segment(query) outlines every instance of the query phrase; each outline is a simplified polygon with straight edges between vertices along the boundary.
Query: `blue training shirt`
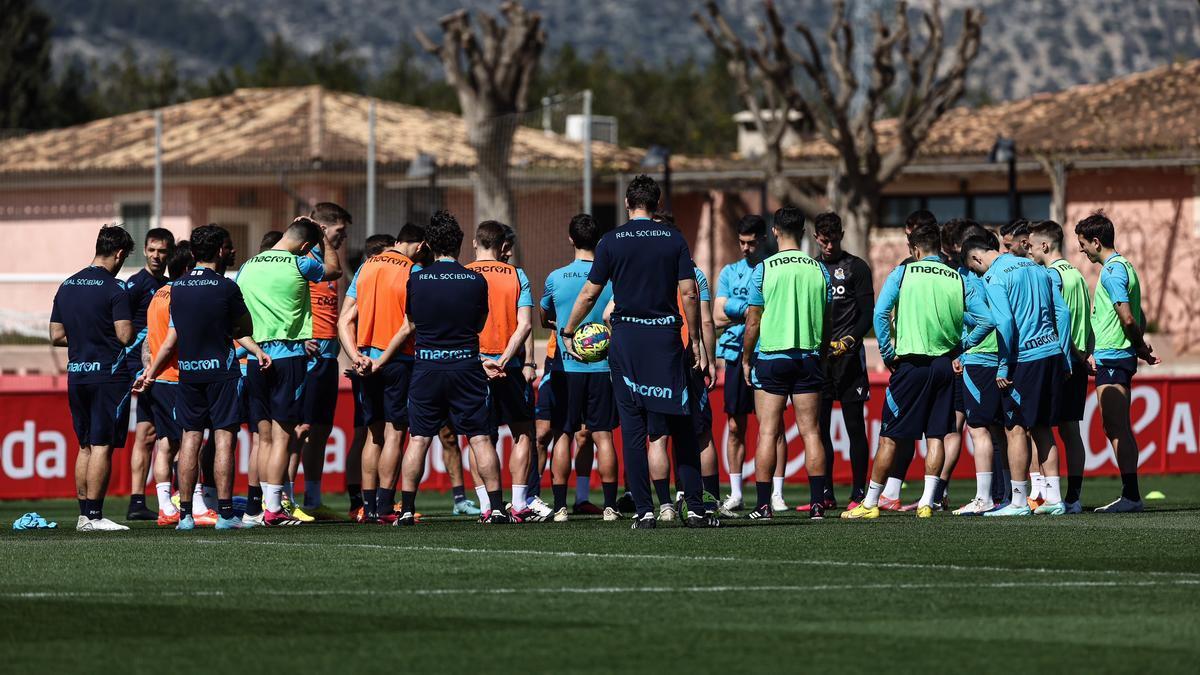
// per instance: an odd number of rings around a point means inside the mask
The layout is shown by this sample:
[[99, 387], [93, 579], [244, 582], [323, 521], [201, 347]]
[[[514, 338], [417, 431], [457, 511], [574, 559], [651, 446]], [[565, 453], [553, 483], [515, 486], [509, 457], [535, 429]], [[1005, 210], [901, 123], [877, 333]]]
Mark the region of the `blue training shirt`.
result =
[[411, 272], [407, 285], [407, 314], [415, 329], [415, 369], [463, 370], [481, 367], [478, 333], [484, 328], [488, 314], [488, 285], [483, 275], [469, 269], [451, 259], [439, 258], [428, 266]]
[[[899, 300], [901, 285], [907, 264], [902, 263], [888, 275], [875, 305], [873, 323], [878, 340], [880, 354], [885, 363], [893, 360], [896, 356], [892, 332], [891, 316]], [[982, 297], [969, 293], [964, 279], [964, 326], [969, 321], [975, 327], [962, 338], [960, 346], [964, 351], [973, 348], [981, 342], [994, 327], [993, 317]], [[943, 262], [942, 257], [934, 255], [921, 259], [926, 261]]]
[[130, 377], [124, 368], [126, 347], [117, 339], [114, 322], [132, 319], [129, 301], [123, 284], [103, 267], [89, 266], [65, 280], [60, 286], [53, 300], [50, 322], [64, 325], [68, 343], [68, 383], [127, 382]]
[[727, 317], [733, 322], [717, 340], [717, 356], [728, 361], [737, 360], [741, 353], [745, 327], [744, 323], [754, 268], [747, 260], [743, 259], [727, 265], [721, 270], [718, 280], [716, 298], [726, 298], [724, 310]]
[[[549, 317], [569, 317], [578, 296], [587, 280], [594, 261], [586, 260], [575, 260], [569, 264], [553, 271], [547, 277], [540, 305]], [[567, 372], [609, 372], [609, 364], [607, 358], [593, 363], [584, 363], [573, 358], [564, 348], [565, 340], [556, 330], [555, 333], [557, 344], [556, 359], [561, 358], [561, 369]], [[584, 318], [580, 325], [593, 322], [603, 323], [603, 311], [613, 296], [612, 283], [606, 283], [592, 309]]]
[[[958, 272], [964, 280], [966, 287], [967, 303], [982, 302], [990, 317], [991, 311], [987, 296], [986, 285], [981, 277], [965, 267], [959, 267]], [[994, 367], [998, 366], [998, 354], [994, 352], [983, 352], [971, 353], [961, 354], [960, 361], [963, 365]], [[967, 313], [964, 317], [964, 339], [973, 332], [978, 324], [974, 315]], [[994, 328], [994, 318], [990, 325]]]
[[[1129, 278], [1127, 268], [1122, 264], [1109, 264], [1112, 258], [1110, 257], [1102, 268], [1098, 282], [1103, 286], [1113, 304], [1130, 302], [1129, 291]], [[1132, 358], [1136, 359], [1135, 349], [1131, 346], [1124, 349], [1099, 349], [1095, 351], [1094, 358], [1097, 363], [1113, 362]]]
[[170, 310], [170, 325], [174, 327], [178, 336], [177, 353], [180, 383], [207, 383], [239, 378], [242, 374], [233, 341], [234, 327], [248, 312], [241, 290], [235, 282], [209, 268], [198, 267], [172, 283]]
[[143, 268], [129, 278], [125, 283], [125, 287], [130, 306], [132, 326], [136, 337], [134, 342], [129, 347], [128, 351], [137, 355], [139, 365], [141, 344], [146, 335], [147, 323], [147, 311], [154, 294], [168, 281], [165, 277], [160, 280]]
[[683, 323], [678, 304], [678, 281], [695, 278], [694, 265], [683, 235], [668, 225], [645, 218], [636, 218], [605, 234], [597, 245], [594, 262], [587, 280], [602, 287], [612, 281], [614, 310], [611, 316], [613, 323], [626, 322], [652, 326], [673, 326], [679, 329]]
[[[1007, 378], [1012, 365], [1019, 362], [1028, 362], [1059, 355], [1069, 356], [1070, 332], [1070, 315], [1064, 299], [1055, 289], [1048, 270], [1032, 260], [1006, 253], [996, 258], [983, 278], [998, 337], [999, 357], [997, 378]], [[1070, 358], [1065, 361], [1069, 369]]]

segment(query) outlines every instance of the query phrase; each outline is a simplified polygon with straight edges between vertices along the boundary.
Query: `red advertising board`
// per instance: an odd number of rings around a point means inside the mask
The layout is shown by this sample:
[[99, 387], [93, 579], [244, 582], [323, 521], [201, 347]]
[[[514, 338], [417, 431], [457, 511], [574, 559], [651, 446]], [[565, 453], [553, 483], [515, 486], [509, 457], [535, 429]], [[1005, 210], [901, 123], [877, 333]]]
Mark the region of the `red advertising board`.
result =
[[[37, 391], [0, 389], [0, 499], [74, 497], [73, 470], [76, 446], [64, 389], [49, 386]], [[1132, 421], [1141, 449], [1140, 467], [1143, 473], [1200, 473], [1200, 439], [1197, 434], [1197, 423], [1200, 419], [1200, 377], [1160, 377], [1145, 375], [1134, 380]], [[333, 493], [343, 489], [345, 460], [353, 438], [352, 400], [348, 390], [341, 391], [333, 431], [326, 451], [324, 489]], [[1088, 475], [1117, 475], [1113, 453], [1103, 435], [1094, 395], [1089, 398], [1085, 414]], [[849, 480], [848, 443], [840, 409], [835, 408], [832, 431], [835, 454], [834, 480], [841, 482]], [[789, 410], [787, 424], [789, 451], [787, 474], [789, 482], [804, 482], [804, 447]], [[872, 397], [867, 409], [867, 429], [872, 449], [877, 444], [885, 380], [877, 379], [872, 382]], [[423, 489], [449, 489], [449, 483], [437, 441], [427, 460]], [[115, 453], [110, 494], [128, 494], [130, 482], [128, 448], [134, 440], [131, 432], [127, 448]], [[722, 410], [723, 398], [719, 386], [710, 397], [715, 412], [714, 435], [722, 466], [723, 480], [727, 470], [725, 464], [726, 420]], [[239, 435], [236, 463], [239, 490], [244, 490], [250, 445], [250, 434], [243, 428]], [[969, 441], [955, 472], [956, 477], [973, 476]], [[749, 450], [743, 474], [753, 473], [754, 422], [747, 433]], [[914, 461], [909, 478], [918, 477], [922, 471], [922, 462]], [[501, 452], [506, 456], [511, 439], [503, 431]]]

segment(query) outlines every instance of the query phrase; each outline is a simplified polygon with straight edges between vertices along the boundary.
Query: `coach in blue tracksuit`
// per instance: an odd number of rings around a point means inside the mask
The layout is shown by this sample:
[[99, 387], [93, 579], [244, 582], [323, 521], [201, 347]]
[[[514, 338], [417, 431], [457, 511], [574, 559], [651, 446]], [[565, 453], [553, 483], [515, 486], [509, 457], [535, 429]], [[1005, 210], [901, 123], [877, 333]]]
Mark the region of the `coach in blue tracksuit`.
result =
[[691, 527], [708, 527], [720, 524], [711, 514], [706, 514], [702, 503], [698, 442], [690, 416], [698, 413], [696, 396], [689, 396], [690, 367], [706, 372], [709, 358], [698, 330], [693, 332], [687, 355], [680, 335], [683, 321], [679, 311], [680, 297], [690, 326], [699, 326], [699, 299], [693, 263], [686, 242], [678, 230], [650, 218], [659, 204], [660, 188], [650, 177], [638, 176], [628, 186], [625, 203], [631, 221], [603, 236], [596, 248], [594, 263], [567, 322], [560, 328], [566, 348], [571, 349], [573, 335], [609, 281], [612, 285], [614, 308], [611, 317], [613, 329], [609, 358], [612, 383], [619, 414], [626, 476], [638, 512], [633, 529], [649, 529], [655, 526], [646, 448], [647, 426], [652, 416], [661, 415], [672, 440], [689, 514], [684, 524]]

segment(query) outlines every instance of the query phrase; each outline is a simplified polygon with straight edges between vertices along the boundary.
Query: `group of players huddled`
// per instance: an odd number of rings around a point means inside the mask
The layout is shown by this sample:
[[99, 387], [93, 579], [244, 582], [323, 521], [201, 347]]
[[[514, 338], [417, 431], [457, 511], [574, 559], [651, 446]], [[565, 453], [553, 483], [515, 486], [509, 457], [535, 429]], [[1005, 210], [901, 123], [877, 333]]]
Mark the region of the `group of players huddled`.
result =
[[[650, 178], [639, 175], [626, 190], [627, 223], [607, 233], [586, 213], [566, 225], [575, 260], [548, 275], [537, 311], [542, 326], [553, 330], [540, 377], [533, 356], [534, 303], [525, 271], [511, 264], [517, 234], [509, 225], [489, 220], [475, 226], [473, 263], [459, 264], [464, 234], [453, 214], [440, 210], [423, 226], [407, 223], [397, 235], [374, 235], [340, 305], [335, 281], [345, 273], [342, 248], [352, 215], [328, 202], [264, 239], [261, 250], [227, 278], [237, 253], [226, 229], [205, 224], [178, 245], [168, 230], [152, 229], [145, 238], [146, 267], [122, 283], [116, 277], [135, 244], [121, 226], [101, 227], [92, 264], [64, 281], [55, 297], [50, 326], [52, 344], [68, 347], [68, 399], [80, 447], [76, 468], [80, 531], [128, 529], [102, 515], [113, 450], [125, 444], [132, 393], [138, 396], [130, 518], [182, 529], [290, 526], [317, 520], [347, 520], [321, 502], [321, 477], [340, 384], [339, 351], [349, 355], [356, 430], [346, 464], [350, 520], [404, 526], [420, 521], [415, 502], [432, 440], [440, 437], [457, 514], [478, 515], [481, 523], [565, 522], [574, 514], [598, 514], [610, 522], [632, 511], [635, 530], [677, 520], [690, 527], [714, 527], [746, 510], [742, 481], [748, 414], [758, 417], [753, 521], [787, 508], [782, 492], [787, 455], [783, 413], [791, 403], [804, 448], [811, 500], [796, 509], [820, 520], [833, 507], [831, 421], [835, 402], [842, 408], [853, 478], [845, 519], [874, 519], [883, 510], [915, 510], [919, 518], [948, 508], [947, 482], [960, 455], [964, 426], [973, 443], [978, 492], [956, 515], [1003, 516], [1080, 513], [1084, 457], [1081, 429], [1089, 375], [1095, 376], [1099, 409], [1122, 474], [1122, 495], [1097, 512], [1140, 512], [1136, 444], [1129, 420], [1130, 384], [1139, 360], [1158, 362], [1144, 336], [1138, 275], [1115, 249], [1112, 221], [1098, 212], [1075, 225], [1078, 246], [1102, 271], [1092, 302], [1083, 276], [1064, 259], [1064, 229], [1054, 221], [1008, 223], [998, 235], [968, 219], [939, 223], [926, 211], [913, 212], [905, 226], [911, 256], [891, 271], [877, 300], [868, 263], [842, 249], [842, 221], [832, 212], [811, 219], [816, 258], [802, 251], [806, 216], [791, 206], [775, 211], [770, 228], [779, 251], [766, 257], [767, 221], [750, 214], [736, 224], [742, 259], [721, 269], [715, 297]], [[870, 472], [864, 405], [870, 394], [864, 340], [873, 328], [889, 378], [878, 449]], [[722, 501], [709, 400], [718, 360], [724, 361], [730, 491]], [[921, 438], [926, 441], [924, 492], [916, 505], [901, 506], [899, 488]], [[573, 338], [579, 327], [594, 322], [611, 327], [610, 347], [602, 358], [582, 358]], [[236, 435], [242, 423], [251, 431], [248, 497], [233, 498]], [[497, 438], [504, 425], [512, 435], [510, 500], [505, 502]], [[459, 436], [467, 437], [478, 505], [464, 494]], [[140, 481], [152, 455], [159, 511], [148, 510]], [[593, 461], [602, 480], [603, 508], [588, 501]], [[620, 496], [614, 431], [621, 433], [626, 491]], [[291, 488], [301, 461], [306, 478], [302, 505]], [[1055, 427], [1065, 453], [1067, 488], [1063, 494]], [[551, 472], [552, 504], [539, 495], [547, 464]], [[571, 468], [577, 473], [575, 503], [567, 507]]]

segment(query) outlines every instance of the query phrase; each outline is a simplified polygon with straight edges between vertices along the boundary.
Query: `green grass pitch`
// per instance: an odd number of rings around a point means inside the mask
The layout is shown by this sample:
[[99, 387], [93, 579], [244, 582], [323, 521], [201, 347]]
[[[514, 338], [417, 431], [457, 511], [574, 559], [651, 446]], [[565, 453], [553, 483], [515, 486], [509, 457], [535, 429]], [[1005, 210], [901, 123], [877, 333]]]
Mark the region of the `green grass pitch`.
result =
[[[1200, 476], [1144, 477], [1143, 491], [1162, 490], [1168, 496], [1142, 515], [964, 519], [942, 514], [921, 522], [911, 514], [889, 514], [875, 522], [810, 521], [793, 512], [764, 524], [728, 520], [722, 529], [695, 531], [675, 526], [644, 532], [597, 520], [492, 527], [436, 515], [450, 499], [434, 492], [418, 496], [427, 522], [413, 529], [334, 525], [237, 532], [202, 530], [184, 534], [143, 525], [126, 534], [76, 533], [74, 502], [0, 503], [0, 650], [3, 672], [486, 672], [971, 672], [1195, 672], [1200, 646]], [[12, 519], [29, 509], [59, 521], [61, 531], [17, 533], [9, 529]], [[1085, 485], [1084, 503], [1095, 507], [1119, 494], [1117, 481], [1096, 478]], [[951, 489], [956, 504], [969, 496], [974, 486], [957, 482]], [[109, 499], [110, 514], [124, 510], [123, 500]], [[787, 494], [794, 503], [807, 490], [801, 485]], [[915, 498], [919, 485], [911, 483], [904, 498]]]

